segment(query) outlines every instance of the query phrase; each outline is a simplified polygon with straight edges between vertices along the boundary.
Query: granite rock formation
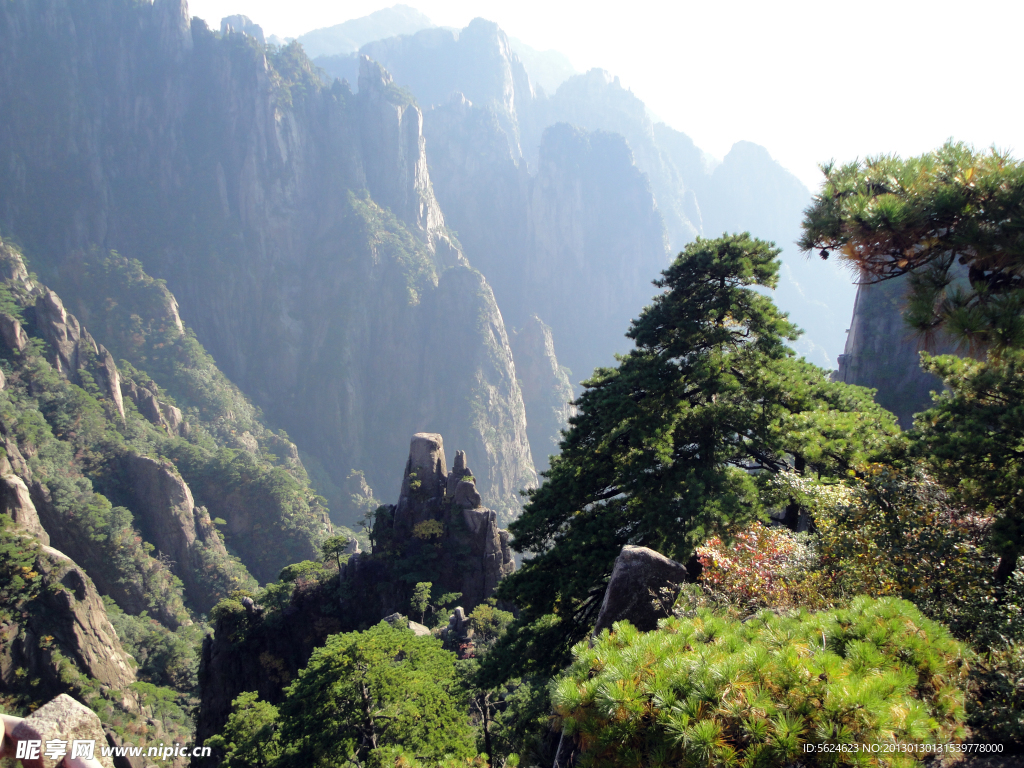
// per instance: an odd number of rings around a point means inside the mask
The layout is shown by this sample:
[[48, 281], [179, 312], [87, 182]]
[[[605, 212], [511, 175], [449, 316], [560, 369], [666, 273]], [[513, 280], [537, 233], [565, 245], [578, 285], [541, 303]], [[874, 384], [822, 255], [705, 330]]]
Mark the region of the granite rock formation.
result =
[[[545, 132], [563, 122], [585, 133], [606, 132], [621, 136], [648, 187], [641, 222], [635, 221], [637, 193], [631, 185], [619, 185], [615, 173], [588, 176], [592, 194], [576, 204], [604, 206], [601, 222], [626, 243], [639, 240], [643, 254], [658, 265], [620, 286], [636, 305], [625, 318], [631, 319], [652, 296], [650, 282], [673, 254], [698, 235], [714, 237], [725, 231], [750, 231], [756, 236], [776, 242], [785, 251], [777, 302], [808, 332], [797, 348], [817, 363], [832, 366], [854, 297], [849, 278], [833, 265], [807, 261], [793, 246], [810, 192], [760, 147], [740, 141], [720, 163], [701, 151], [685, 134], [653, 121], [644, 103], [610, 74], [597, 68], [568, 78], [549, 96], [534, 88], [503, 31], [491, 23], [477, 18], [458, 34], [435, 28], [367, 44], [360, 51], [378, 61], [426, 107], [427, 152], [437, 195], [469, 258], [489, 279], [510, 324], [521, 324], [533, 311], [554, 328], [556, 344], [567, 350], [570, 341], [553, 316], [515, 294], [528, 274], [530, 253], [540, 244], [557, 241], [558, 231], [544, 231], [548, 222], [539, 222], [539, 242], [526, 237], [530, 179], [543, 173]], [[561, 298], [583, 312], [604, 295], [590, 294], [586, 287]], [[606, 355], [620, 348], [624, 327], [598, 329]], [[578, 254], [571, 247], [555, 252], [557, 269], [570, 269]], [[604, 358], [582, 364], [565, 358], [581, 380]], [[617, 257], [627, 264], [637, 251], [621, 246]], [[653, 208], [657, 224], [647, 226], [646, 206]], [[559, 199], [562, 207], [572, 204], [571, 195]]]
[[[405, 622], [413, 584], [430, 580], [437, 594], [461, 592], [459, 615], [465, 616], [492, 594], [499, 581], [515, 568], [508, 532], [499, 528], [496, 511], [484, 507], [464, 452], [459, 451], [449, 472], [440, 434], [418, 432], [411, 440], [397, 503], [379, 509], [371, 538], [374, 548], [369, 552], [353, 552], [343, 564], [340, 572], [315, 586], [295, 587], [283, 608], [265, 612], [260, 606], [238, 604], [233, 611], [223, 610], [217, 618], [214, 636], [204, 641], [200, 671], [201, 704], [196, 735], [198, 742], [221, 729], [229, 713], [232, 700], [242, 691], [257, 690], [261, 698], [276, 704], [282, 699], [284, 686], [304, 667], [314, 649], [331, 634], [364, 629], [381, 621]], [[413, 632], [424, 633], [420, 624], [408, 623]]]
[[78, 673], [121, 693], [123, 705], [130, 709], [135, 704], [127, 686], [135, 682], [134, 663], [125, 652], [110, 622], [103, 602], [92, 581], [82, 568], [64, 554], [48, 546], [39, 546], [34, 569], [43, 577], [39, 593], [40, 609], [32, 612], [26, 623], [0, 626], [3, 641], [0, 645], [0, 679], [5, 685], [12, 686], [17, 669], [40, 680], [40, 692], [65, 690], [69, 684], [68, 674], [62, 667], [65, 658]]
[[689, 580], [685, 566], [645, 547], [625, 545], [616, 559], [594, 630], [595, 635], [611, 627], [617, 621], [627, 620], [642, 632], [656, 629], [658, 620], [669, 616], [680, 585]]
[[[92, 710], [65, 694], [61, 694], [15, 724], [8, 735], [12, 743], [34, 740], [45, 745], [51, 740], [59, 740], [66, 743], [68, 756], [72, 753], [71, 746], [75, 740], [91, 740], [95, 745], [93, 757], [96, 763], [106, 768], [114, 768], [115, 763], [111, 757], [103, 755], [100, 746], [107, 742], [100, 720]], [[54, 768], [65, 764], [64, 760], [47, 757], [44, 753], [38, 762], [39, 768]], [[23, 765], [31, 765], [26, 760]]]
[[519, 328], [513, 331], [509, 338], [527, 414], [527, 432], [535, 465], [540, 472], [548, 467], [548, 457], [558, 453], [562, 431], [569, 428], [568, 420], [577, 413], [573, 403], [574, 395], [567, 368], [559, 364], [555, 352], [552, 331], [534, 314]]
[[10, 462], [5, 458], [0, 461], [0, 504], [4, 513], [22, 528], [33, 535], [44, 545], [50, 545], [50, 538], [43, 526], [34, 505], [28, 488], [22, 479], [12, 472]]
[[[942, 390], [943, 384], [939, 378], [922, 370], [920, 366], [920, 351], [926, 349], [923, 341], [903, 320], [904, 295], [909, 286], [905, 277], [878, 283], [859, 285], [844, 352], [839, 358], [835, 380], [876, 389], [875, 401], [897, 416], [902, 429], [912, 428], [914, 414], [924, 410], [931, 405], [931, 393]], [[937, 334], [927, 350], [934, 354], [950, 354], [956, 351], [955, 345], [946, 337]]]

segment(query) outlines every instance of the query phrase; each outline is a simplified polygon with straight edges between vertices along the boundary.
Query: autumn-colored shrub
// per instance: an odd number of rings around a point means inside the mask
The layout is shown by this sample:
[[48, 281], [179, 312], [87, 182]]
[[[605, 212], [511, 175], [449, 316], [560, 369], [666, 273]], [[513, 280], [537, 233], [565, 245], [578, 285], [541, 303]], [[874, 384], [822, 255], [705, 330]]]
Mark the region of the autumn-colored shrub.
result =
[[741, 603], [758, 607], [787, 605], [799, 600], [799, 582], [807, 576], [808, 569], [818, 560], [808, 537], [796, 534], [783, 527], [771, 527], [755, 522], [735, 535], [731, 543], [725, 544], [719, 536], [713, 538], [697, 549], [697, 556], [702, 566], [701, 581], [712, 589], [724, 592], [727, 597]]

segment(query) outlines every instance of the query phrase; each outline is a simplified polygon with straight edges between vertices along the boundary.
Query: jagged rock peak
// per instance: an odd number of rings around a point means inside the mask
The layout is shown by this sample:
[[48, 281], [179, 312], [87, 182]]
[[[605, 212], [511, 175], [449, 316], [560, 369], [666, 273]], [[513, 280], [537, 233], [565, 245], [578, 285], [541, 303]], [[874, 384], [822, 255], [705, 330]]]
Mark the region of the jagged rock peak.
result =
[[379, 92], [393, 83], [393, 79], [389, 72], [380, 64], [365, 54], [361, 54], [358, 79], [358, 89], [360, 93], [369, 92], [367, 93]]
[[50, 539], [41, 522], [33, 502], [28, 488], [23, 480], [12, 472], [11, 466], [6, 457], [0, 460], [0, 511], [8, 515], [13, 521], [32, 534], [44, 545], [50, 545]]
[[220, 27], [222, 36], [232, 32], [239, 33], [256, 39], [261, 45], [265, 45], [265, 38], [263, 30], [260, 25], [255, 23], [247, 16], [241, 14], [237, 14], [222, 18]]

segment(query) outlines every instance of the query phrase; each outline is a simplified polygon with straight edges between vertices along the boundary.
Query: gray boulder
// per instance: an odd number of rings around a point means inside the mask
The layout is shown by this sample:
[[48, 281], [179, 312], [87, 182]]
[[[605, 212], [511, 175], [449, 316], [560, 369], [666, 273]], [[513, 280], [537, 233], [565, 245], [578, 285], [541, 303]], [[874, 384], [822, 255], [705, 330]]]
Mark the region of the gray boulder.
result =
[[685, 566], [655, 551], [645, 547], [625, 545], [616, 559], [594, 630], [595, 637], [618, 621], [627, 620], [640, 631], [650, 631], [657, 628], [657, 621], [669, 615], [672, 603], [678, 594], [680, 585], [689, 579]]
[[[66, 694], [61, 694], [15, 725], [11, 737], [15, 743], [28, 740], [42, 741], [44, 747], [48, 741], [58, 739], [67, 743], [67, 753], [70, 757], [73, 740], [94, 740], [94, 759], [106, 768], [114, 768], [112, 758], [102, 755], [101, 745], [107, 742], [99, 717], [91, 710]], [[41, 750], [41, 759], [37, 761], [24, 761], [26, 766], [33, 763], [40, 768], [54, 768], [63, 762], [63, 758], [56, 759], [48, 758]]]

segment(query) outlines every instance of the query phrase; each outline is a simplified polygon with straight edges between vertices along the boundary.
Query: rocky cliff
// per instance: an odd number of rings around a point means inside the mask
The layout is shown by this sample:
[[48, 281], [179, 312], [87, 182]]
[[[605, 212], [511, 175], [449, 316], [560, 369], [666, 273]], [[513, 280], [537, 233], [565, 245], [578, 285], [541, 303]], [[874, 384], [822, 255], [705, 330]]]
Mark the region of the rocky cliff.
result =
[[569, 429], [568, 419], [577, 413], [572, 401], [574, 396], [568, 370], [559, 364], [554, 349], [553, 335], [550, 328], [535, 315], [509, 337], [529, 419], [527, 429], [534, 461], [539, 472], [547, 468], [549, 456], [558, 454], [562, 431]]
[[[90, 301], [76, 289], [73, 265], [94, 246], [138, 258], [146, 271], [166, 281], [188, 322], [228, 376], [256, 401], [271, 422], [288, 430], [335, 487], [354, 469], [364, 469], [371, 487], [387, 482], [375, 469], [399, 462], [404, 449], [396, 436], [420, 429], [488, 432], [480, 481], [484, 495], [502, 509], [516, 506], [518, 489], [534, 481], [525, 433], [506, 430], [522, 410], [521, 396], [510, 390], [501, 403], [474, 401], [442, 414], [425, 404], [444, 403], [449, 386], [470, 381], [480, 395], [501, 381], [479, 381], [479, 365], [433, 372], [428, 342], [444, 337], [452, 327], [479, 330], [479, 315], [492, 309], [468, 301], [440, 315], [432, 298], [444, 270], [466, 263], [448, 235], [427, 171], [421, 111], [378, 64], [363, 60], [357, 96], [339, 83], [325, 88], [297, 46], [266, 50], [253, 35], [227, 30], [218, 36], [176, 0], [131, 4], [116, 1], [49, 0], [45, 6], [19, 1], [0, 9], [0, 109], [19, 116], [1, 138], [0, 203], [0, 224], [19, 239], [71, 304]], [[489, 347], [490, 331], [470, 341], [470, 360]], [[498, 378], [515, 383], [512, 368], [506, 365]], [[40, 55], [54, 66], [33, 67]], [[487, 326], [503, 323], [494, 312]]]
[[[942, 380], [920, 369], [920, 351], [926, 348], [921, 338], [903, 320], [904, 294], [908, 287], [905, 277], [888, 281], [859, 286], [844, 353], [839, 358], [836, 380], [876, 389], [875, 401], [896, 415], [903, 430], [912, 427], [914, 414], [926, 409], [932, 402], [931, 393], [942, 389]], [[940, 335], [933, 339], [928, 351], [934, 354], [953, 354], [956, 346], [948, 339]]]
[[221, 730], [233, 700], [241, 691], [258, 690], [261, 699], [277, 704], [283, 697], [283, 689], [305, 665], [314, 648], [324, 643], [329, 634], [363, 629], [397, 613], [408, 613], [413, 584], [431, 581], [435, 595], [457, 593], [462, 616], [491, 596], [499, 581], [515, 569], [507, 531], [498, 527], [498, 513], [485, 507], [463, 451], [459, 451], [449, 472], [442, 439], [439, 434], [419, 433], [410, 442], [397, 503], [380, 508], [374, 522], [372, 552], [349, 554], [338, 570], [305, 562], [283, 573], [283, 581], [250, 598], [226, 600], [217, 608], [215, 634], [204, 642], [200, 672], [201, 703], [196, 736], [198, 742]]
[[[617, 173], [587, 178], [592, 187], [589, 199], [571, 199], [572, 190], [560, 189], [559, 207], [594, 205], [605, 230], [627, 242], [643, 242], [644, 258], [659, 265], [639, 280], [621, 286], [639, 302], [627, 320], [651, 299], [650, 282], [667, 261], [661, 230], [673, 255], [697, 235], [715, 237], [726, 231], [748, 231], [785, 249], [783, 274], [776, 300], [807, 332], [797, 349], [819, 364], [831, 367], [844, 341], [843, 332], [855, 295], [849, 277], [831, 265], [807, 261], [793, 246], [810, 192], [760, 147], [740, 141], [720, 164], [710, 158], [683, 133], [653, 122], [643, 102], [611, 75], [599, 68], [567, 79], [550, 96], [534, 89], [502, 30], [478, 18], [458, 34], [434, 28], [365, 45], [361, 52], [380, 62], [424, 104], [427, 151], [437, 195], [471, 262], [487, 276], [509, 321], [515, 326], [535, 311], [553, 328], [556, 345], [567, 353], [578, 337], [566, 336], [554, 317], [517, 301], [531, 253], [559, 238], [559, 232], [543, 229], [555, 222], [536, 222], [533, 241], [526, 234], [531, 207], [530, 178], [542, 176], [548, 128], [563, 122], [583, 131], [614, 133], [624, 138], [636, 167], [646, 177], [649, 190], [639, 197], [632, 185], [617, 186]], [[587, 285], [561, 298], [566, 304], [582, 310], [605, 298], [600, 292], [590, 296]], [[619, 347], [624, 326], [599, 337], [606, 356]], [[585, 357], [586, 363], [568, 361], [579, 380], [587, 376], [596, 361]], [[571, 268], [574, 252], [556, 253], [556, 269]], [[625, 247], [618, 256], [625, 265], [636, 252]], [[654, 208], [657, 223], [648, 223], [647, 206]], [[639, 222], [634, 219], [639, 205], [645, 210]]]

